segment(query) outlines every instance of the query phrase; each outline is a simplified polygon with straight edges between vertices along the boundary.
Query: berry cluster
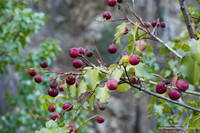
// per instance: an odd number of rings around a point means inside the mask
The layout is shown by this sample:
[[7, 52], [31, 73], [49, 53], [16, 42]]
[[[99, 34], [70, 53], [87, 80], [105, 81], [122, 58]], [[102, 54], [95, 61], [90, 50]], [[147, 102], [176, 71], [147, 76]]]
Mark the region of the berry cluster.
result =
[[174, 100], [178, 100], [181, 96], [181, 92], [185, 92], [189, 87], [189, 83], [186, 80], [180, 79], [176, 81], [175, 86], [177, 87], [171, 86], [170, 87], [171, 83], [169, 80], [168, 80], [160, 82], [156, 85], [156, 92], [159, 94], [163, 94], [168, 91], [168, 95], [170, 99]]

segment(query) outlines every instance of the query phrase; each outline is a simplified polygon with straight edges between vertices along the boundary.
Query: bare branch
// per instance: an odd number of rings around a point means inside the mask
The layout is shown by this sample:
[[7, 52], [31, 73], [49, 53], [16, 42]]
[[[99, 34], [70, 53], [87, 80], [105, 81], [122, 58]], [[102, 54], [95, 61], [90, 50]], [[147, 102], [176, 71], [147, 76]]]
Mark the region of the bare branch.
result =
[[187, 27], [188, 32], [190, 36], [190, 38], [198, 39], [195, 35], [194, 29], [193, 28], [191, 24], [191, 20], [188, 12], [185, 4], [185, 0], [179, 0], [180, 8], [182, 12], [184, 19], [185, 23]]

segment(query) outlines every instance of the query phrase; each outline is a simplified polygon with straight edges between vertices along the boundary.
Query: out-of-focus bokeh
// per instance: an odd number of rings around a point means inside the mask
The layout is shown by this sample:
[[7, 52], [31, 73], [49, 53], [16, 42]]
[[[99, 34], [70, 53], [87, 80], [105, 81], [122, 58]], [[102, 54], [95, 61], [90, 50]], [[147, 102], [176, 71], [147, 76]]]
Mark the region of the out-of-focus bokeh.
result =
[[[94, 40], [96, 40], [97, 47], [102, 54], [104, 59], [107, 64], [113, 63], [119, 54], [113, 55], [108, 55], [107, 48], [108, 44], [112, 43], [115, 27], [118, 23], [101, 22], [97, 21], [105, 9], [114, 12], [114, 18], [118, 18], [123, 14], [118, 14], [117, 9], [112, 9], [106, 6], [106, 0], [40, 0], [39, 2], [28, 5], [34, 10], [38, 12], [44, 12], [46, 15], [46, 22], [37, 35], [33, 36], [31, 44], [27, 49], [28, 51], [35, 50], [41, 42], [47, 38], [53, 38], [60, 41], [62, 50], [57, 59], [53, 64], [52, 69], [64, 70], [67, 71], [72, 69], [71, 60], [68, 55], [69, 48], [82, 46], [83, 47], [90, 48], [94, 47]], [[156, 119], [149, 120], [146, 109], [148, 103], [149, 97], [148, 95], [143, 95], [143, 97], [133, 98], [132, 93], [129, 92], [125, 93], [114, 94], [111, 98], [110, 103], [107, 107], [107, 109], [104, 113], [106, 120], [105, 124], [101, 125], [95, 123], [88, 129], [92, 133], [147, 133], [150, 129], [155, 133], [155, 123]], [[158, 33], [163, 40], [169, 40], [180, 35], [181, 32], [185, 26], [180, 19], [180, 8], [177, 0], [135, 0], [134, 5], [131, 0], [123, 0], [130, 5], [133, 5], [138, 14], [146, 21], [152, 21], [158, 19], [158, 18], [166, 23], [166, 28]], [[4, 96], [7, 91], [13, 96], [18, 89], [18, 75], [9, 65], [7, 68], [7, 74], [0, 74], [0, 115], [4, 115], [9, 109], [6, 104]], [[195, 1], [191, 0], [186, 4], [196, 6]], [[22, 129], [21, 132], [27, 132]]]

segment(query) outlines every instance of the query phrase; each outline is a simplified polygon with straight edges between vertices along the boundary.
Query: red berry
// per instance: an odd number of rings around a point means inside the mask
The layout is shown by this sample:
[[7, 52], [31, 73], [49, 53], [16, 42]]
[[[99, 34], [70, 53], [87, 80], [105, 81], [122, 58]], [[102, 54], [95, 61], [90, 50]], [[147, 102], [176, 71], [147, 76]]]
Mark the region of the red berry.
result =
[[34, 79], [36, 83], [41, 83], [43, 80], [41, 76], [35, 76]]
[[79, 56], [79, 48], [71, 48], [69, 51], [69, 53], [70, 57], [75, 58]]
[[82, 60], [78, 59], [74, 59], [72, 62], [72, 64], [75, 68], [79, 68], [83, 66], [84, 64]]
[[48, 63], [47, 62], [43, 62], [40, 64], [41, 68], [47, 68], [48, 67]]
[[181, 93], [176, 89], [178, 88], [173, 88], [175, 89], [171, 89], [168, 93], [168, 97], [169, 95], [170, 99], [174, 100], [178, 100], [181, 96]]
[[129, 29], [126, 25], [124, 32], [124, 34], [127, 34], [129, 31]]
[[63, 83], [62, 85], [61, 85], [58, 87], [60, 91], [64, 91], [65, 86], [64, 85]]
[[156, 92], [160, 94], [162, 94], [166, 92], [167, 90], [166, 84], [163, 82], [159, 82], [156, 86]]
[[79, 55], [85, 55], [86, 51], [86, 49], [81, 47], [77, 49], [79, 50]]
[[176, 87], [181, 91], [186, 91], [189, 87], [189, 85], [188, 81], [180, 79], [180, 81], [179, 79], [176, 83]]
[[118, 81], [114, 79], [110, 79], [112, 80], [108, 80], [107, 85], [108, 89], [111, 90], [116, 90], [118, 86]]
[[59, 93], [57, 89], [49, 89], [48, 92], [49, 96], [56, 97], [58, 94]]
[[158, 21], [155, 21], [151, 22], [152, 27], [157, 27], [155, 26], [159, 27], [160, 23]]
[[29, 75], [33, 77], [37, 74], [35, 70], [36, 69], [29, 69], [28, 72]]
[[137, 55], [132, 55], [129, 60], [129, 62], [131, 65], [135, 65], [139, 64], [140, 60], [139, 56]]
[[51, 103], [48, 107], [49, 112], [54, 112], [56, 110], [56, 106], [52, 104]]
[[62, 110], [70, 111], [74, 108], [73, 107], [72, 103], [64, 103], [62, 107], [64, 109]]
[[71, 85], [75, 84], [76, 80], [76, 77], [73, 75], [68, 75], [66, 79], [66, 83], [69, 85]]
[[104, 121], [104, 117], [100, 116], [99, 115], [96, 119], [97, 122], [99, 123], [103, 123]]
[[117, 3], [117, 0], [108, 0], [108, 4], [110, 7], [114, 7]]
[[70, 131], [70, 133], [76, 133], [76, 129], [77, 130], [75, 125], [74, 124], [70, 124], [69, 123], [68, 128]]
[[98, 107], [101, 111], [105, 110], [106, 107], [105, 104], [99, 104]]
[[165, 28], [166, 26], [167, 25], [163, 22], [160, 22], [160, 26], [161, 28]]
[[55, 113], [53, 114], [51, 114], [51, 119], [54, 120], [58, 119], [60, 116], [59, 114]]
[[58, 83], [56, 79], [52, 79], [54, 80], [51, 80], [49, 84], [50, 88], [57, 88], [58, 84]]
[[114, 44], [112, 44], [108, 46], [108, 51], [112, 54], [116, 53], [117, 51], [117, 46]]
[[112, 14], [108, 11], [105, 11], [102, 15], [103, 18], [107, 20], [110, 20], [112, 18]]

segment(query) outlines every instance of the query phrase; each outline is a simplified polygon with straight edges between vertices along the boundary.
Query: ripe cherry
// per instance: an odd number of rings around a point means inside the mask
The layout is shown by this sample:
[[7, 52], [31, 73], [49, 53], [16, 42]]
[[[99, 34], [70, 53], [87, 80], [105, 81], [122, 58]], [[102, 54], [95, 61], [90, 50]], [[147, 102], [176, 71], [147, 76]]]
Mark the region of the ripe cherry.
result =
[[167, 88], [165, 82], [159, 82], [156, 86], [156, 92], [160, 94], [162, 94], [166, 92], [167, 90]]
[[47, 68], [48, 66], [48, 62], [44, 61], [46, 62], [43, 62], [40, 64], [41, 68]]
[[92, 57], [93, 56], [93, 52], [89, 51], [87, 51], [86, 54], [87, 57]]
[[72, 64], [75, 68], [79, 68], [83, 66], [84, 64], [82, 60], [78, 59], [74, 59], [72, 62]]
[[49, 96], [56, 97], [57, 96], [59, 92], [58, 89], [49, 89], [48, 92]]
[[181, 91], [185, 91], [189, 88], [189, 84], [188, 81], [180, 79], [181, 80], [177, 80], [176, 85], [176, 87], [179, 88], [177, 89]]
[[172, 84], [170, 83], [173, 81], [170, 80], [166, 80], [164, 81], [166, 85]]
[[159, 27], [160, 26], [160, 22], [156, 20], [152, 22], [151, 23], [152, 27], [157, 27], [155, 26]]
[[178, 90], [177, 88], [173, 88], [175, 89], [171, 89], [168, 93], [168, 97], [169, 95], [170, 99], [174, 100], [178, 100], [181, 96], [181, 94]]
[[167, 25], [163, 22], [160, 22], [160, 26], [161, 28], [165, 28], [166, 26]]
[[62, 107], [64, 109], [62, 110], [71, 111], [73, 108], [73, 104], [71, 103], [64, 103]]
[[71, 48], [69, 51], [69, 53], [70, 57], [75, 58], [79, 56], [79, 48]]
[[116, 90], [118, 86], [118, 81], [114, 79], [111, 79], [107, 81], [107, 86], [109, 90]]
[[51, 80], [49, 84], [50, 88], [57, 88], [58, 84], [58, 83], [56, 79], [52, 79], [54, 80]]
[[56, 106], [52, 104], [51, 103], [48, 107], [49, 112], [54, 112], [56, 110]]
[[105, 11], [102, 15], [103, 18], [107, 20], [110, 20], [112, 18], [112, 14], [108, 11]]
[[137, 55], [132, 55], [129, 60], [129, 62], [131, 65], [135, 65], [139, 64], [140, 60], [140, 57]]
[[71, 85], [75, 84], [76, 80], [76, 77], [73, 75], [68, 75], [66, 79], [66, 83], [69, 85]]
[[114, 7], [117, 3], [117, 0], [108, 0], [108, 4], [110, 7]]
[[99, 104], [98, 107], [100, 111], [101, 109], [101, 111], [105, 110], [106, 107], [105, 104]]
[[36, 83], [40, 83], [44, 81], [43, 80], [41, 76], [35, 76], [34, 79]]
[[112, 44], [108, 46], [108, 49], [109, 53], [113, 54], [117, 52], [117, 46], [114, 44]]
[[55, 113], [53, 114], [51, 114], [51, 119], [54, 120], [58, 119], [60, 116], [59, 114]]
[[104, 122], [104, 117], [100, 116], [99, 115], [96, 119], [96, 122], [100, 123], [100, 124]]
[[29, 69], [28, 72], [29, 75], [33, 77], [37, 74], [36, 70], [34, 69]]
[[78, 48], [79, 52], [79, 55], [85, 55], [86, 53], [86, 49], [82, 47], [80, 47]]

